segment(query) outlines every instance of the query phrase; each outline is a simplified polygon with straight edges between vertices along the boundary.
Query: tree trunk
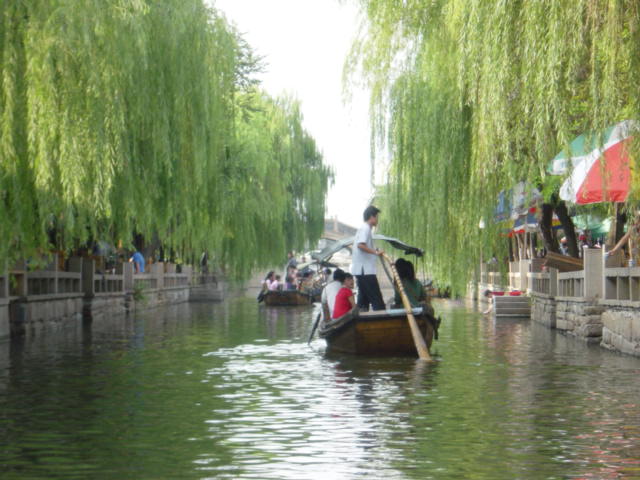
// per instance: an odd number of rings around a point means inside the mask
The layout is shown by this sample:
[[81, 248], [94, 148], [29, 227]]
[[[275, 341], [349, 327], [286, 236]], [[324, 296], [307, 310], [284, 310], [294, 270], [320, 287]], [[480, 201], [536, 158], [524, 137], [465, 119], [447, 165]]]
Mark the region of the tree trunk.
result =
[[616, 211], [615, 240], [614, 245], [618, 243], [618, 242], [624, 235], [624, 227], [627, 221], [627, 214], [623, 210], [623, 204], [617, 202], [616, 207]]
[[570, 256], [576, 258], [580, 258], [574, 223], [568, 213], [566, 205], [564, 201], [560, 201], [555, 205], [554, 209], [560, 221], [564, 231]]
[[542, 234], [544, 246], [548, 252], [549, 251], [559, 253], [559, 246], [557, 238], [552, 229], [553, 207], [550, 203], [542, 203], [542, 217], [540, 223], [540, 229]]
[[624, 234], [624, 227], [627, 220], [627, 216], [623, 209], [623, 204], [619, 203], [615, 203], [615, 212], [611, 222], [610, 229], [607, 235], [606, 241], [607, 251], [613, 248]]

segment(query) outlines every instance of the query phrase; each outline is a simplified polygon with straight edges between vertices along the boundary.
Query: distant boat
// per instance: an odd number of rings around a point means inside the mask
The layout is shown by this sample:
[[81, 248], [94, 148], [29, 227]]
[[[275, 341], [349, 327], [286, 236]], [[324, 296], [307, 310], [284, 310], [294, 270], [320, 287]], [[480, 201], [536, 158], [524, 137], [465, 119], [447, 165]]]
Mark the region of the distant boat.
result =
[[303, 293], [297, 290], [286, 290], [282, 291], [267, 291], [262, 297], [265, 304], [269, 306], [290, 306], [309, 305], [318, 300], [315, 300], [314, 295]]
[[[352, 311], [339, 318], [322, 323], [319, 329], [319, 336], [327, 341], [327, 352], [337, 352], [361, 355], [416, 355], [416, 347], [410, 329], [405, 309], [392, 309], [359, 313]], [[433, 316], [431, 312], [422, 308], [415, 308], [413, 312], [419, 328], [424, 338], [428, 348], [430, 348], [439, 322]]]

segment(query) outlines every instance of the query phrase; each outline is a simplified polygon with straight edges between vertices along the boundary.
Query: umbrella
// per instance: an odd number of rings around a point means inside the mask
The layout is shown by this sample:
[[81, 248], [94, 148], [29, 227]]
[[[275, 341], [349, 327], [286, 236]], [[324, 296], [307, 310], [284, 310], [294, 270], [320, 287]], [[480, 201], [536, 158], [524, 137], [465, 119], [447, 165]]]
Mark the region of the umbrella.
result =
[[578, 204], [589, 204], [607, 201], [612, 202], [626, 202], [630, 187], [629, 144], [633, 135], [639, 128], [638, 122], [627, 120], [608, 128], [602, 132], [586, 133], [579, 136], [571, 142], [569, 149], [570, 157], [566, 158], [566, 152], [561, 152], [553, 159], [549, 173], [558, 175], [570, 172], [560, 189], [560, 199]]
[[611, 224], [611, 218], [601, 219], [595, 216], [589, 215], [581, 215], [572, 217], [574, 224], [578, 230], [583, 232], [590, 231], [592, 238], [604, 237], [609, 232]]

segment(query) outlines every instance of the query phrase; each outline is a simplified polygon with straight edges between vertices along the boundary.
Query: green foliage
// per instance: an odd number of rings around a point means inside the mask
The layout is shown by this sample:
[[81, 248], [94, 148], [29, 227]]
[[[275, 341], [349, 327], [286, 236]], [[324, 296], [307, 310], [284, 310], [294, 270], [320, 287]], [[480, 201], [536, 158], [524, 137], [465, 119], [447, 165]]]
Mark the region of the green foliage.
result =
[[[31, 2], [0, 2], [0, 194], [4, 205], [0, 210], [0, 258], [22, 258], [51, 247], [70, 249], [96, 239], [130, 244], [134, 232], [149, 238], [160, 238], [163, 245], [183, 258], [194, 258], [204, 250], [238, 274], [246, 274], [251, 267], [263, 265], [270, 258], [318, 237], [329, 174], [303, 127], [295, 102], [271, 100], [257, 90], [254, 75], [263, 65], [236, 31], [213, 9], [207, 8], [202, 0], [38, 0]], [[286, 227], [295, 229], [291, 236], [283, 236]], [[252, 119], [238, 113], [256, 112]]]
[[[639, 118], [639, 75], [640, 6], [631, 0], [558, 2], [482, 0], [360, 0], [364, 21], [361, 37], [355, 42], [346, 68], [354, 79], [359, 72], [368, 80], [372, 92], [373, 130], [377, 148], [388, 148], [391, 158], [389, 184], [382, 193], [387, 211], [383, 227], [387, 233], [410, 234], [408, 240], [427, 245], [428, 262], [439, 280], [452, 282], [459, 290], [463, 289], [483, 246], [485, 254], [498, 253], [501, 241], [496, 226], [491, 223], [498, 192], [522, 180], [534, 184], [547, 183], [547, 163], [578, 134], [590, 129], [596, 131], [624, 119]], [[482, 218], [488, 227], [482, 232], [477, 227]]]

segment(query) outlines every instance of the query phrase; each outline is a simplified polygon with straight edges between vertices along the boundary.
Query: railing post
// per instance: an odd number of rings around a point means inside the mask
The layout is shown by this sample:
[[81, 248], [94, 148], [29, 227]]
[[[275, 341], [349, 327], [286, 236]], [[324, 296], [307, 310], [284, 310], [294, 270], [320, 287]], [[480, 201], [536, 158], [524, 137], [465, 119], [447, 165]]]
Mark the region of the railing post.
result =
[[58, 264], [58, 253], [54, 253], [53, 256], [52, 265], [52, 269], [54, 276], [54, 289], [53, 293], [56, 294], [60, 293], [59, 290], [59, 280], [58, 275], [59, 271]]
[[8, 270], [6, 267], [6, 262], [3, 274], [2, 290], [0, 293], [0, 297], [5, 298], [5, 299], [9, 297], [9, 285], [10, 279]]
[[156, 278], [156, 289], [164, 289], [164, 265], [162, 262], [158, 262], [151, 265], [150, 273]]
[[122, 267], [122, 271], [124, 278], [124, 288], [125, 292], [133, 291], [134, 283], [134, 268], [133, 263], [129, 262], [121, 263]]
[[548, 269], [549, 277], [549, 296], [554, 297], [556, 297], [558, 292], [558, 269], [554, 268], [550, 268]]
[[520, 280], [520, 284], [518, 289], [523, 292], [527, 292], [528, 284], [528, 279], [527, 275], [529, 271], [529, 266], [530, 260], [520, 260], [519, 264]]
[[584, 298], [602, 298], [604, 289], [603, 272], [603, 268], [604, 264], [603, 259], [603, 249], [591, 249], [585, 248], [583, 251], [584, 273]]
[[93, 259], [87, 258], [82, 258], [82, 269], [81, 273], [82, 285], [82, 289], [85, 295], [90, 297], [95, 295], [95, 290], [94, 280], [95, 274], [95, 263]]

